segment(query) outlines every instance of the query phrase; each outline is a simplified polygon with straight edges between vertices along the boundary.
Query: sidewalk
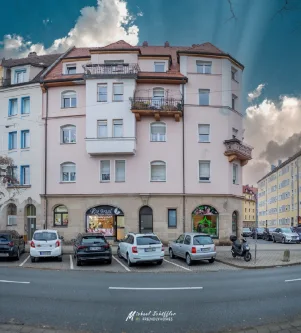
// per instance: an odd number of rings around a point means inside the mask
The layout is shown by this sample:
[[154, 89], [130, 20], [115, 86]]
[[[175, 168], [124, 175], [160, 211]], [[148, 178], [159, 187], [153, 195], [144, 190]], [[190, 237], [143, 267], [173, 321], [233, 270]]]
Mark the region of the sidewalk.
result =
[[73, 330], [61, 330], [52, 328], [42, 327], [37, 327], [24, 325], [8, 324], [0, 324], [0, 332], [3, 333], [90, 333], [87, 331], [76, 331], [72, 329]]

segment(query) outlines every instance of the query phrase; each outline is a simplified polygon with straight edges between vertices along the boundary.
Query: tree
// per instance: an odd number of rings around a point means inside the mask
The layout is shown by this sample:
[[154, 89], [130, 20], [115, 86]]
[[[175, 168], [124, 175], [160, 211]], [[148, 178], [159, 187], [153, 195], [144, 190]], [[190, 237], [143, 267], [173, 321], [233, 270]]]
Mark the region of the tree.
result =
[[13, 159], [9, 157], [5, 156], [0, 156], [0, 185], [4, 186], [9, 185], [10, 188], [16, 188], [19, 183], [17, 177], [14, 172], [14, 166]]

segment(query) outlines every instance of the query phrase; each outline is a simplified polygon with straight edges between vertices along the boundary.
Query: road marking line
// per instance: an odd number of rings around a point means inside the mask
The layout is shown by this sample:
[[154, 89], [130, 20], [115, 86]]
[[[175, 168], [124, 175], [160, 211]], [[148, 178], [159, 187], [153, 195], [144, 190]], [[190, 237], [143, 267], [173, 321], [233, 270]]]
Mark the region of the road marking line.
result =
[[175, 287], [157, 288], [158, 287], [150, 288], [138, 288], [132, 287], [134, 288], [128, 287], [109, 287], [109, 289], [118, 290], [201, 290], [204, 288], [202, 287]]
[[164, 261], [165, 261], [176, 266], [188, 271], [192, 271], [192, 270], [182, 266], [174, 263], [168, 260], [164, 259]]
[[70, 255], [70, 269], [73, 270], [74, 268], [73, 262], [72, 255]]
[[0, 280], [0, 282], [5, 283], [9, 283], [24, 284], [30, 284], [30, 282], [15, 281], [4, 280]]
[[113, 258], [114, 259], [124, 268], [128, 271], [130, 272], [131, 270], [126, 266], [119, 260], [116, 258], [114, 257], [116, 256], [112, 256]]
[[22, 267], [27, 261], [30, 257], [30, 255], [18, 266]]
[[285, 282], [292, 282], [297, 281], [301, 281], [301, 278], [299, 278], [297, 279], [285, 280]]

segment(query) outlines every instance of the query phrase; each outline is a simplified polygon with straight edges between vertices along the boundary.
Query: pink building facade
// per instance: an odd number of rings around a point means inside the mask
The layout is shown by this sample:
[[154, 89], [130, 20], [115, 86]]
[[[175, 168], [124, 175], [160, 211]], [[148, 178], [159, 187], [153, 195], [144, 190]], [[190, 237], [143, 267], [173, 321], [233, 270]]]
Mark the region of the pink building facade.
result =
[[122, 41], [100, 48], [72, 48], [43, 76], [43, 118], [45, 122], [45, 155], [43, 168], [45, 181], [42, 197], [44, 205], [44, 214], [41, 223], [49, 228], [57, 228], [66, 239], [72, 239], [80, 232], [88, 231], [101, 232], [113, 240], [119, 240], [128, 232], [155, 232], [165, 242], [175, 238], [184, 231], [200, 231], [209, 233], [220, 242], [227, 240], [231, 234], [240, 232], [242, 225], [242, 168], [251, 158], [252, 148], [243, 143], [243, 125], [241, 103], [241, 86], [243, 66], [232, 57], [208, 43], [188, 47], [150, 46], [146, 42], [140, 47], [132, 46]]

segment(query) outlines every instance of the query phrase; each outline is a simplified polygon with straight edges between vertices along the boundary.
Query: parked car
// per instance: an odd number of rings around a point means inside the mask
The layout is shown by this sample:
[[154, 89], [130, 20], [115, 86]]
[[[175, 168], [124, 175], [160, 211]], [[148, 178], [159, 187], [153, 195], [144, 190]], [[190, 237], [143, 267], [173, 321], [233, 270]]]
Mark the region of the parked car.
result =
[[164, 254], [164, 248], [162, 243], [158, 237], [153, 233], [143, 234], [129, 233], [125, 239], [120, 242], [117, 251], [118, 257], [126, 259], [129, 267], [136, 263], [149, 262], [155, 262], [159, 265], [163, 264]]
[[248, 227], [244, 228], [243, 228], [242, 232], [242, 236], [245, 237], [250, 237], [252, 233], [250, 229], [251, 228], [246, 228]]
[[298, 234], [299, 236], [299, 241], [298, 241], [300, 244], [301, 240], [301, 227], [291, 227], [292, 232], [294, 232]]
[[272, 234], [275, 230], [277, 228], [264, 228], [263, 237], [262, 236], [263, 240], [270, 241], [272, 241], [273, 240], [272, 235]]
[[62, 241], [63, 239], [56, 230], [35, 230], [30, 246], [30, 252], [31, 262], [35, 262], [38, 258], [54, 257], [58, 259], [58, 261], [62, 261], [62, 256], [63, 252], [62, 247]]
[[74, 258], [76, 258], [76, 262], [77, 266], [81, 266], [83, 262], [92, 261], [102, 261], [111, 264], [112, 262], [112, 252], [110, 244], [107, 241], [104, 235], [100, 233], [85, 233], [83, 234], [79, 234], [75, 240], [73, 240], [74, 244]]
[[299, 240], [299, 236], [297, 233], [293, 232], [292, 232], [290, 228], [276, 228], [272, 234], [274, 244], [275, 242], [290, 243], [297, 243]]
[[189, 266], [195, 261], [207, 260], [211, 263], [215, 262], [216, 254], [216, 248], [212, 239], [208, 234], [200, 233], [184, 233], [178, 237], [178, 239], [169, 243], [169, 252], [170, 258], [179, 257], [184, 258]]
[[14, 258], [19, 261], [20, 255], [20, 254], [25, 252], [25, 242], [23, 238], [17, 231], [11, 230], [0, 230], [0, 257]]
[[257, 235], [257, 239], [263, 238], [264, 228], [260, 228], [257, 227], [253, 228], [252, 227], [252, 232], [251, 236], [254, 240], [256, 237], [256, 233]]

